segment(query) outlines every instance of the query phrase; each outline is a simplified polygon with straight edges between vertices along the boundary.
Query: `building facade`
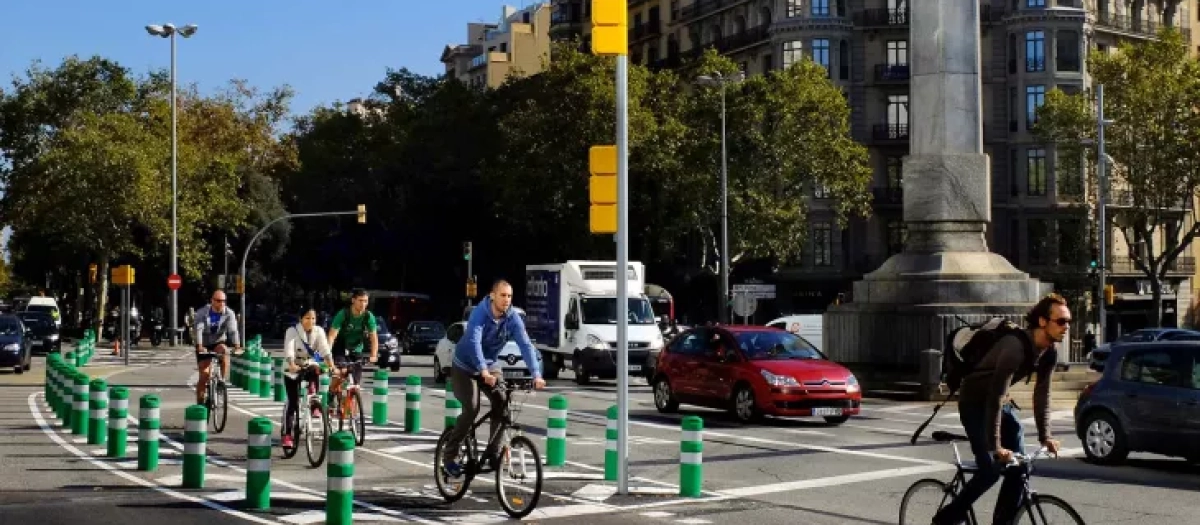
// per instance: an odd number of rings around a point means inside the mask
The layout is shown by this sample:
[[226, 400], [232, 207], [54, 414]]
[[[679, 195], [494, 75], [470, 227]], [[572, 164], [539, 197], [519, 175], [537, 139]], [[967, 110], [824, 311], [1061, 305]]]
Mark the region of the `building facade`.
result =
[[511, 75], [525, 76], [539, 73], [549, 59], [550, 47], [551, 7], [549, 3], [536, 3], [519, 10], [511, 6], [503, 6], [499, 22], [493, 24], [469, 23], [467, 29], [467, 43], [447, 46], [441, 57], [447, 76], [476, 87], [497, 88]]
[[[905, 229], [902, 219], [902, 158], [909, 152], [908, 131], [910, 13], [907, 0], [629, 0], [630, 60], [653, 68], [672, 67], [712, 46], [738, 63], [747, 74], [761, 74], [807, 57], [827, 67], [831, 81], [845, 90], [852, 107], [852, 133], [856, 140], [868, 147], [875, 174], [873, 216], [840, 230], [833, 218], [832, 204], [819, 188], [813, 188], [810, 219], [812, 228], [803, 262], [771, 277], [777, 288], [775, 310], [782, 313], [821, 313], [842, 293], [849, 299], [850, 285], [904, 247]], [[1045, 282], [1086, 284], [1092, 239], [1080, 234], [1094, 219], [1083, 174], [1058, 171], [1054, 149], [1038, 143], [1032, 131], [1036, 110], [1054, 87], [1075, 94], [1091, 85], [1085, 58], [1091, 53], [1112, 52], [1121, 40], [1152, 39], [1162, 25], [1179, 26], [1193, 47], [1192, 26], [1200, 24], [1195, 0], [980, 0], [984, 142], [991, 161], [993, 210], [988, 239], [991, 249]], [[1153, 323], [1148, 282], [1134, 266], [1122, 235], [1109, 232], [1110, 282], [1116, 287], [1116, 304], [1108, 307], [1110, 336]], [[1190, 251], [1169, 269], [1164, 298], [1164, 325], [1187, 325], [1196, 259]], [[550, 34], [555, 39], [580, 37], [588, 44], [589, 0], [553, 0]], [[1115, 211], [1130, 201], [1116, 189], [1112, 205]]]

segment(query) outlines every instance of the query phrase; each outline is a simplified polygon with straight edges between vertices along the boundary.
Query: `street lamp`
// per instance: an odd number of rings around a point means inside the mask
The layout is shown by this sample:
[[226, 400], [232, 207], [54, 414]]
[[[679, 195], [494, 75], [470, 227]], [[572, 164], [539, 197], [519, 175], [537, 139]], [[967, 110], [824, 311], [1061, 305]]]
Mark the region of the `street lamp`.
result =
[[[176, 34], [188, 38], [195, 34], [198, 28], [196, 24], [189, 24], [177, 29], [172, 23], [161, 25], [148, 25], [144, 28], [151, 35], [170, 39], [171, 117], [172, 122], [171, 141], [171, 181], [172, 207], [171, 211], [172, 233], [170, 271], [172, 275], [178, 275], [177, 260], [177, 209], [178, 205], [177, 176], [177, 117], [176, 82]], [[176, 345], [178, 334], [178, 290], [171, 290], [170, 326], [171, 330], [170, 342], [172, 346]]]
[[745, 80], [745, 73], [740, 71], [732, 75], [726, 76], [719, 72], [709, 75], [703, 75], [697, 78], [696, 83], [701, 86], [714, 87], [719, 87], [721, 95], [721, 135], [722, 163], [720, 180], [721, 194], [721, 260], [720, 265], [721, 295], [721, 304], [719, 322], [726, 325], [729, 320], [729, 277], [730, 273], [728, 247], [728, 201], [727, 168], [726, 121], [726, 87], [730, 84], [736, 84]]

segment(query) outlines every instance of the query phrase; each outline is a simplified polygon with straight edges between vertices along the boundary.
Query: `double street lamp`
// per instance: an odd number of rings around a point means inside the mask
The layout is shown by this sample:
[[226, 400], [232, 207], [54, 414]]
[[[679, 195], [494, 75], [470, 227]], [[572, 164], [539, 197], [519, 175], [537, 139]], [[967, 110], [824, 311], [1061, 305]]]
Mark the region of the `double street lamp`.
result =
[[721, 280], [719, 322], [726, 325], [729, 321], [730, 292], [729, 281], [730, 272], [729, 265], [728, 242], [728, 195], [727, 172], [726, 117], [726, 87], [731, 84], [737, 84], [745, 80], [745, 73], [740, 71], [734, 74], [726, 76], [719, 72], [709, 75], [703, 75], [697, 78], [696, 83], [702, 86], [720, 88], [721, 104], [721, 173], [720, 177], [721, 207], [721, 243], [720, 282]]
[[[146, 25], [146, 31], [151, 35], [170, 39], [170, 47], [171, 117], [172, 122], [171, 133], [171, 182], [172, 204], [171, 212], [172, 232], [170, 269], [171, 275], [178, 275], [177, 260], [177, 209], [178, 205], [177, 178], [177, 117], [176, 82], [176, 35], [188, 38], [195, 34], [198, 27], [194, 24], [189, 24], [179, 28], [170, 23], [162, 25]], [[178, 290], [171, 290], [170, 324], [171, 330], [170, 340], [172, 346], [176, 345], [178, 334]]]

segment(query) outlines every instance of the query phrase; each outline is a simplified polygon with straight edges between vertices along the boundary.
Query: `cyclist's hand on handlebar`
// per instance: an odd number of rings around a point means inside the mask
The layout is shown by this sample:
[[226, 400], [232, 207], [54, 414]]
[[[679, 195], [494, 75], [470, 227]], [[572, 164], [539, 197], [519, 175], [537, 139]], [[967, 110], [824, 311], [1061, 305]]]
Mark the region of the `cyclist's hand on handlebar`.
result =
[[481, 373], [481, 377], [485, 384], [490, 387], [494, 387], [497, 381], [497, 377], [489, 371], [485, 369]]
[[539, 377], [534, 380], [533, 385], [534, 390], [540, 390], [545, 388], [546, 384], [545, 380]]
[[1048, 439], [1044, 441], [1043, 440], [1042, 445], [1046, 447], [1048, 453], [1056, 457], [1058, 456], [1060, 448], [1061, 443], [1059, 441], [1052, 439]]
[[1002, 464], [1006, 464], [1010, 463], [1013, 459], [1013, 455], [1012, 451], [1002, 447], [998, 447], [993, 453], [995, 460]]

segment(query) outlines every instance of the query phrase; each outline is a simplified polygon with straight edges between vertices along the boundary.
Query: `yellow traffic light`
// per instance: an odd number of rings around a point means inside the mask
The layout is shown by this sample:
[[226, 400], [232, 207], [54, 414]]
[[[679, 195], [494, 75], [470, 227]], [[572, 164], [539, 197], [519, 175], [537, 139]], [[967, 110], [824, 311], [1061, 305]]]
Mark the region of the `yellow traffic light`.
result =
[[1114, 285], [1110, 284], [1106, 284], [1104, 290], [1105, 303], [1108, 305], [1112, 305], [1115, 304], [1115, 292]]
[[357, 218], [359, 224], [365, 224], [366, 220], [366, 208], [365, 204], [359, 204], [357, 208], [358, 211]]
[[617, 150], [614, 145], [592, 146], [589, 151], [589, 171], [591, 175], [589, 181], [590, 219], [590, 230], [593, 233], [609, 234], [617, 232]]
[[628, 25], [627, 21], [628, 13], [628, 0], [592, 0], [591, 22], [592, 26], [592, 50], [595, 55], [615, 56], [628, 54]]

